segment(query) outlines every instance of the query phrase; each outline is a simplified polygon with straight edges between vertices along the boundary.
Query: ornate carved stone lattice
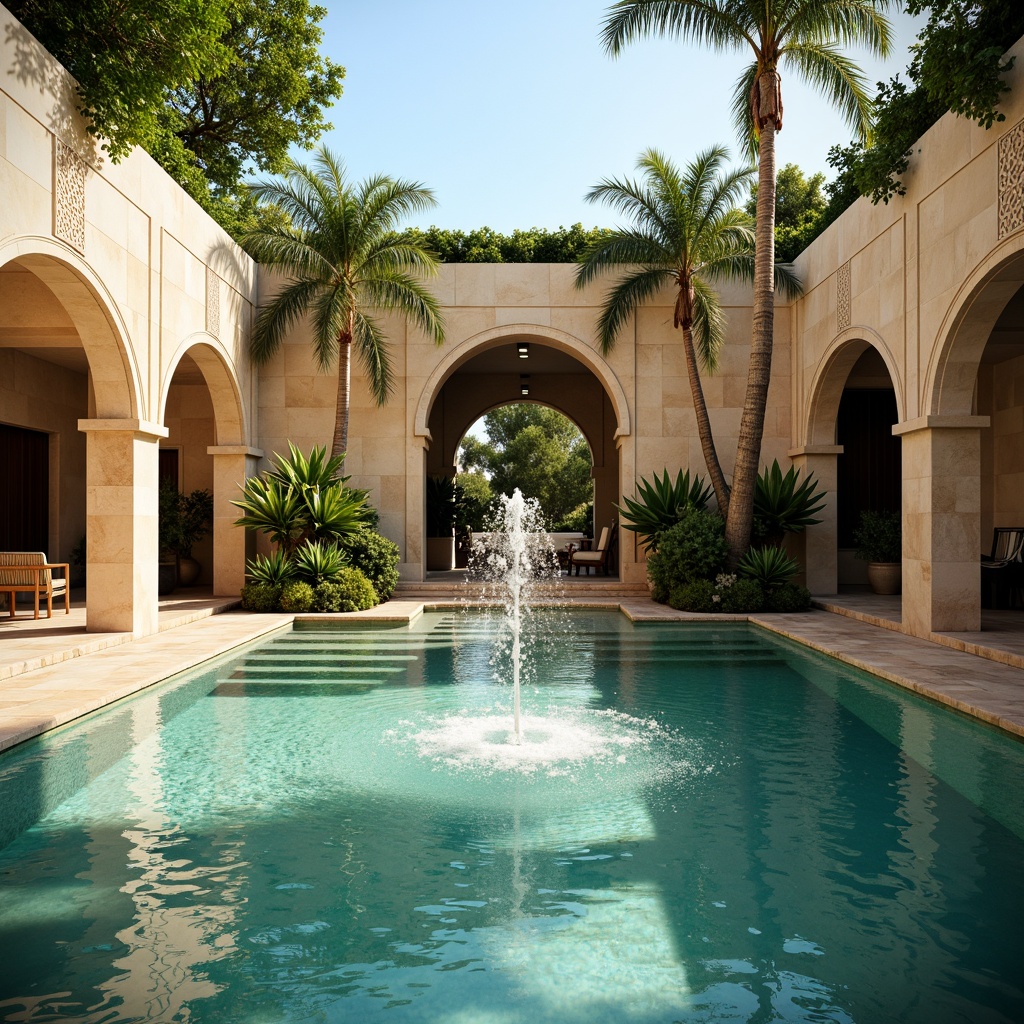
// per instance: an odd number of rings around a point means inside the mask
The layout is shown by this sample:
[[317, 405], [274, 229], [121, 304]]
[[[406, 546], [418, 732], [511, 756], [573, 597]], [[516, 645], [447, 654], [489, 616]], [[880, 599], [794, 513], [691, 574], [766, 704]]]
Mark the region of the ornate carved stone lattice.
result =
[[212, 268], [206, 267], [206, 331], [215, 337], [219, 337], [220, 331], [220, 281], [218, 276]]
[[54, 136], [54, 168], [53, 209], [54, 217], [53, 234], [84, 254], [85, 247], [85, 201], [86, 165], [74, 151]]
[[998, 189], [999, 193], [998, 214], [998, 237], [1002, 238], [1024, 227], [1024, 120], [999, 139], [998, 147]]
[[837, 333], [851, 327], [851, 266], [849, 260], [837, 270]]

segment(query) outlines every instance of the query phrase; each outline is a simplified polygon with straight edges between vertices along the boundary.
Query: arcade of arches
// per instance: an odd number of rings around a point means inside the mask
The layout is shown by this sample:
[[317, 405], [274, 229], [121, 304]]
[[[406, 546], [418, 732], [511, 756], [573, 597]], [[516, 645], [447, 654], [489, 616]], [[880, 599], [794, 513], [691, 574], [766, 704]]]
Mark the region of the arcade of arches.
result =
[[[0, 213], [0, 548], [37, 548], [64, 562], [84, 537], [87, 628], [147, 633], [157, 629], [157, 493], [161, 476], [214, 494], [214, 530], [197, 552], [205, 582], [219, 595], [239, 592], [250, 542], [233, 524], [238, 484], [290, 440], [306, 450], [331, 438], [336, 381], [317, 371], [303, 326], [292, 331], [276, 358], [255, 373], [245, 353], [254, 313], [277, 282], [248, 259], [141, 151], [111, 166], [75, 114], [72, 83], [41, 49], [35, 63], [49, 70], [43, 87], [8, 74], [0, 83], [0, 174], [8, 201]], [[777, 307], [775, 356], [762, 455], [814, 473], [829, 499], [822, 521], [800, 541], [808, 586], [819, 595], [861, 582], [862, 565], [850, 559], [850, 516], [861, 507], [899, 507], [903, 526], [903, 628], [913, 634], [980, 628], [980, 558], [997, 526], [1024, 526], [1024, 41], [1018, 44], [1004, 120], [987, 131], [950, 115], [919, 140], [906, 195], [877, 208], [861, 200], [828, 229], [796, 262], [805, 294]], [[576, 290], [571, 265], [448, 265], [432, 285], [446, 313], [447, 341], [441, 348], [397, 321], [384, 320], [397, 372], [396, 393], [379, 409], [354, 374], [346, 472], [380, 510], [380, 530], [400, 544], [402, 577], [423, 579], [425, 478], [452, 471], [458, 442], [472, 422], [490, 409], [520, 398], [520, 375], [530, 374], [530, 400], [554, 407], [578, 424], [593, 452], [597, 527], [609, 520], [638, 477], [685, 467], [704, 472], [689, 388], [668, 290], [644, 305], [610, 352], [602, 355], [593, 338], [605, 285]], [[731, 285], [721, 291], [728, 327], [718, 373], [704, 382], [725, 472], [730, 473], [745, 386], [751, 307], [750, 291]], [[646, 570], [632, 534], [622, 534], [618, 568], [623, 581], [642, 584]], [[0, 7], [0, 45], [10, 68], [19, 28]]]

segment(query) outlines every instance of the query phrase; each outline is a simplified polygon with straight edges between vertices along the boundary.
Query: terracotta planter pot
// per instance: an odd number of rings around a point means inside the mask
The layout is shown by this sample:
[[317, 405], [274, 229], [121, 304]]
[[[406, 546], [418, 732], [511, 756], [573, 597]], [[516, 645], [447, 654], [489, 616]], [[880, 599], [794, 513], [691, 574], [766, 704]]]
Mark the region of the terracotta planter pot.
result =
[[887, 563], [879, 562], [869, 562], [867, 568], [868, 581], [874, 593], [882, 595], [892, 595], [901, 593], [902, 583], [902, 562]]
[[181, 557], [179, 565], [179, 585], [183, 587], [190, 587], [196, 584], [199, 578], [201, 571], [201, 565], [193, 557]]
[[451, 570], [455, 563], [455, 539], [454, 534], [444, 537], [426, 537], [426, 567], [428, 571]]

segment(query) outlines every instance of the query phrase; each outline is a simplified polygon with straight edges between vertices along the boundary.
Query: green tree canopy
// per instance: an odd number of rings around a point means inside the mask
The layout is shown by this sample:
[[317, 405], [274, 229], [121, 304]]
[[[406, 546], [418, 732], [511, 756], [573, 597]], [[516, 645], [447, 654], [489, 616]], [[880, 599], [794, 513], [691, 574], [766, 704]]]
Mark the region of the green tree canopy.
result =
[[262, 211], [244, 187], [243, 177], [254, 170], [281, 172], [292, 146], [310, 147], [328, 127], [322, 110], [341, 94], [344, 69], [318, 53], [326, 9], [302, 0], [77, 0], [11, 0], [12, 11], [78, 81], [81, 109], [113, 160], [120, 160], [135, 146], [144, 147], [190, 195], [235, 236], [263, 222]]
[[409, 235], [425, 247], [431, 249], [442, 263], [574, 263], [591, 244], [607, 233], [606, 229], [596, 228], [586, 229], [579, 222], [568, 228], [561, 227], [553, 231], [535, 227], [527, 230], [517, 229], [507, 236], [488, 227], [465, 231], [432, 227], [425, 230], [411, 229]]
[[575, 424], [556, 410], [531, 403], [516, 403], [493, 410], [483, 418], [487, 441], [468, 435], [460, 446], [459, 463], [464, 471], [481, 471], [488, 476], [491, 491], [496, 494], [510, 494], [517, 486], [526, 497], [537, 499], [549, 525], [555, 526], [581, 505], [592, 500], [591, 468], [592, 462], [588, 445]]
[[[796, 164], [788, 163], [778, 171], [776, 190], [775, 253], [777, 262], [791, 263], [821, 230], [821, 222], [827, 207], [827, 200], [823, 190], [825, 183], [825, 174], [817, 173], [807, 177]], [[756, 211], [757, 184], [751, 188], [751, 197], [745, 207], [747, 213], [753, 217]]]
[[987, 128], [1006, 117], [997, 109], [1001, 98], [1009, 88], [1004, 76], [1014, 62], [1003, 58], [1006, 50], [1024, 34], [1024, 4], [1019, 0], [907, 0], [906, 7], [911, 14], [928, 14], [928, 20], [911, 49], [912, 57], [907, 73], [909, 85], [897, 76], [880, 85], [876, 102], [874, 143], [869, 147], [859, 140], [830, 149], [829, 164], [837, 170], [837, 178], [826, 187], [830, 204], [822, 227], [833, 220], [862, 194], [876, 203], [906, 193], [901, 177], [908, 169], [913, 143], [949, 110]]

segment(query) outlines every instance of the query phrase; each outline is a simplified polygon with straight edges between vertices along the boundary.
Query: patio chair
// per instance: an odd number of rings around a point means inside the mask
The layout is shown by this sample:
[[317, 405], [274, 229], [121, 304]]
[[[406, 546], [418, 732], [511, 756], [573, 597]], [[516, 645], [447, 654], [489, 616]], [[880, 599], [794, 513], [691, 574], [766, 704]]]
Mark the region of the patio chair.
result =
[[569, 553], [568, 560], [568, 575], [573, 575], [573, 569], [578, 577], [581, 568], [586, 568], [588, 576], [591, 568], [601, 568], [606, 576], [609, 574], [609, 563], [616, 539], [616, 525], [614, 521], [611, 526], [602, 528], [597, 547], [591, 550], [574, 550]]
[[[15, 618], [16, 597], [18, 593], [32, 593], [34, 598], [34, 618], [39, 619], [40, 597], [45, 597], [48, 618], [52, 618], [52, 597], [63, 595], [66, 615], [70, 610], [68, 586], [69, 563], [49, 563], [42, 552], [0, 552], [0, 594], [7, 594], [10, 618]], [[63, 569], [63, 577], [53, 577], [53, 569]]]
[[1008, 609], [1024, 603], [1024, 527], [996, 527], [993, 532], [993, 541], [990, 555], [981, 555], [982, 608]]

